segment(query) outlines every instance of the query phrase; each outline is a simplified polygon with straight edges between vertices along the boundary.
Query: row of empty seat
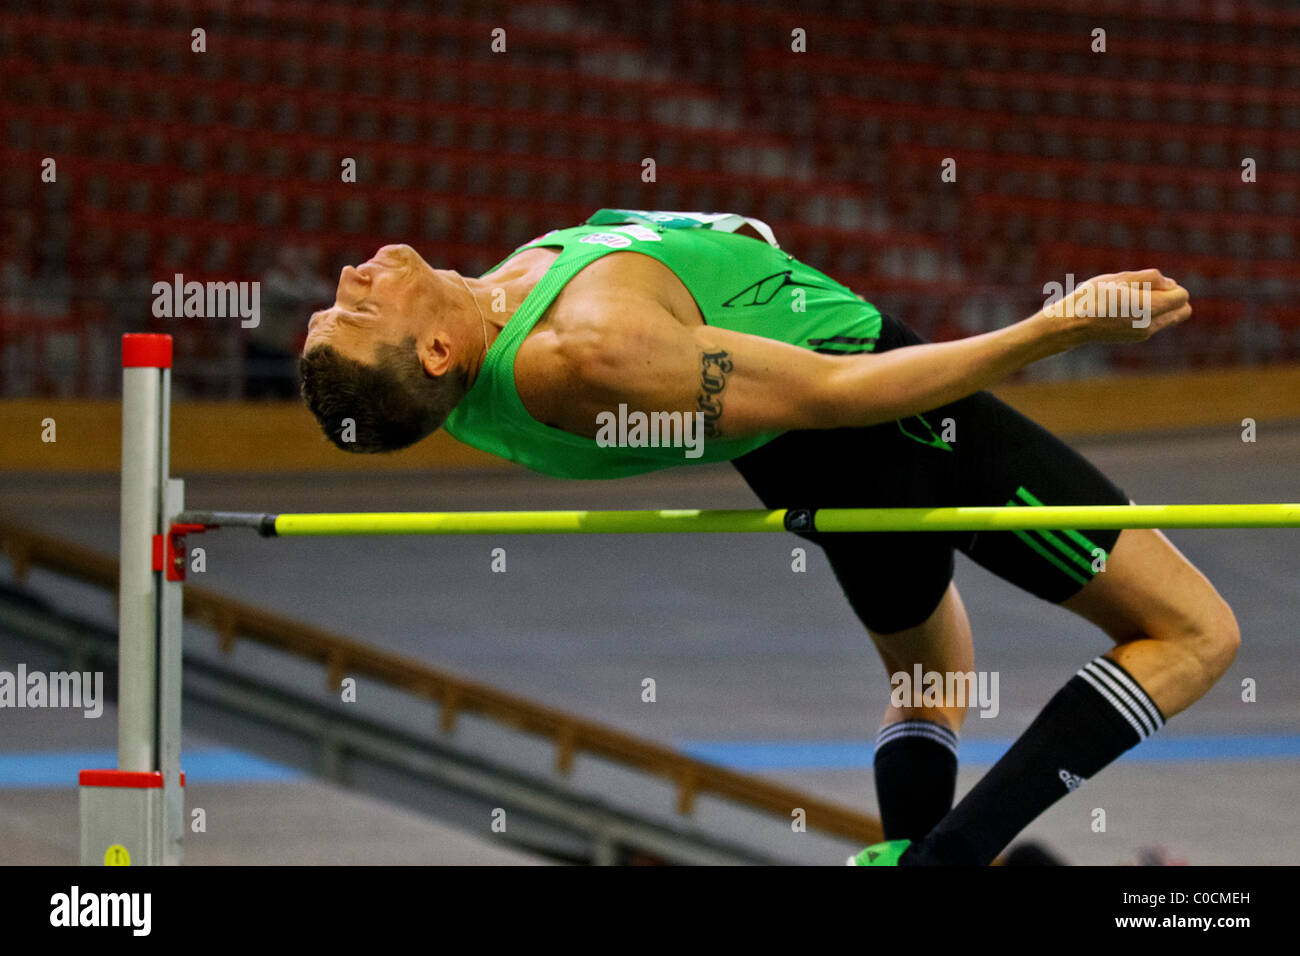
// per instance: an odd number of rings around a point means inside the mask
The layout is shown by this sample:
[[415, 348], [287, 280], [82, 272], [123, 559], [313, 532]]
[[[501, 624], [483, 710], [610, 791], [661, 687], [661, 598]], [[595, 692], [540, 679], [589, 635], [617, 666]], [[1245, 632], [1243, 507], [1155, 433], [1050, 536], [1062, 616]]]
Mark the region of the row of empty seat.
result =
[[[1197, 322], [1179, 339], [1107, 359], [1127, 367], [1293, 359], [1300, 350], [1294, 263], [1300, 227], [1300, 17], [1289, 3], [1000, 0], [903, 2], [686, 0], [647, 4], [642, 0], [452, 0], [433, 9], [416, 1], [49, 0], [0, 21], [6, 83], [0, 94], [4, 208], [19, 224], [3, 252], [15, 276], [64, 277], [57, 307], [8, 307], [0, 323], [0, 347], [78, 353], [84, 332], [146, 312], [148, 277], [256, 278], [283, 245], [316, 248], [332, 271], [389, 241], [411, 241], [434, 263], [480, 273], [518, 244], [605, 206], [741, 211], [770, 221], [786, 247], [937, 338], [976, 332], [1035, 308], [1043, 282], [1153, 263], [1184, 280], [1198, 298]], [[227, 331], [192, 322], [182, 353], [231, 352]], [[44, 158], [58, 160], [58, 183], [40, 180]], [[1106, 53], [1093, 51], [1093, 26], [1106, 29]], [[206, 30], [204, 52], [191, 49], [193, 29]], [[355, 183], [343, 179], [343, 161], [355, 161]], [[806, 53], [791, 47], [802, 30]]]

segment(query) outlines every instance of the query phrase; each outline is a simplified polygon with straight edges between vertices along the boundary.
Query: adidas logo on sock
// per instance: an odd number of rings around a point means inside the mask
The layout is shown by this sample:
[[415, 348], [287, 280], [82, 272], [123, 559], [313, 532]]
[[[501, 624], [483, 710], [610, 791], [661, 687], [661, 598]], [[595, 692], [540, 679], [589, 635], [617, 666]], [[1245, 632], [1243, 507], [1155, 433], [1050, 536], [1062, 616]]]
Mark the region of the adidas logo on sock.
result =
[[1065, 785], [1068, 792], [1072, 792], [1080, 787], [1084, 780], [1084, 778], [1065, 769], [1059, 769], [1058, 775]]

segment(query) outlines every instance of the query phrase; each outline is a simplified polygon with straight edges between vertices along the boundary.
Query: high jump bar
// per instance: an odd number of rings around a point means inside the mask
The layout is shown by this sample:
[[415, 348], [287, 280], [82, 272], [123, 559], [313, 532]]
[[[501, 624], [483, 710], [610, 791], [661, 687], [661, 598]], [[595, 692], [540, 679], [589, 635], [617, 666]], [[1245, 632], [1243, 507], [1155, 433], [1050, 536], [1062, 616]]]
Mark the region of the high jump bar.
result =
[[727, 510], [599, 510], [313, 513], [266, 513], [187, 511], [177, 516], [173, 531], [237, 527], [255, 529], [265, 537], [399, 535], [566, 534], [819, 532], [1018, 531], [1041, 529], [1214, 528], [1300, 527], [1300, 503], [1260, 503], [1256, 504], [1205, 504], [895, 508], [749, 509]]

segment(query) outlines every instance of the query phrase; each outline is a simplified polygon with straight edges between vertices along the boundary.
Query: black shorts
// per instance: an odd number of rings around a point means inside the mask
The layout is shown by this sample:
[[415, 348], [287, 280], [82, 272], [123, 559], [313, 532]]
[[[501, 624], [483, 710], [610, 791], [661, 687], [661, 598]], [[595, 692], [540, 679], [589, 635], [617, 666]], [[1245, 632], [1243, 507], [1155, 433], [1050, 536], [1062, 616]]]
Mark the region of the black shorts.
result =
[[[872, 427], [788, 432], [732, 462], [767, 508], [1096, 505], [1129, 504], [1129, 497], [1080, 454], [1040, 426], [985, 391], [920, 415]], [[1058, 603], [1078, 592], [1100, 568], [1121, 532], [1107, 531], [805, 533], [801, 535], [823, 548], [842, 588], [862, 623], [874, 632], [887, 634], [920, 624], [935, 610], [953, 577], [955, 548], [1002, 578], [1047, 601]], [[926, 341], [902, 323], [885, 315], [876, 352]]]

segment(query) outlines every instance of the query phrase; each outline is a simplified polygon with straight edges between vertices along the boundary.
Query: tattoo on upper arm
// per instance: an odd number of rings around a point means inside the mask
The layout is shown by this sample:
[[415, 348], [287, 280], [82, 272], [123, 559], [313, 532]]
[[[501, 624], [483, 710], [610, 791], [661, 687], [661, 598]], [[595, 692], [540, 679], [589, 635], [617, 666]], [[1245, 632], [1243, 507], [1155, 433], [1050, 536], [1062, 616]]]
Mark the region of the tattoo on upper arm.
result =
[[726, 386], [726, 377], [733, 369], [733, 363], [724, 349], [716, 352], [703, 352], [701, 356], [701, 390], [697, 397], [697, 407], [703, 415], [705, 438], [720, 438], [722, 433], [719, 421], [723, 411], [721, 396]]

